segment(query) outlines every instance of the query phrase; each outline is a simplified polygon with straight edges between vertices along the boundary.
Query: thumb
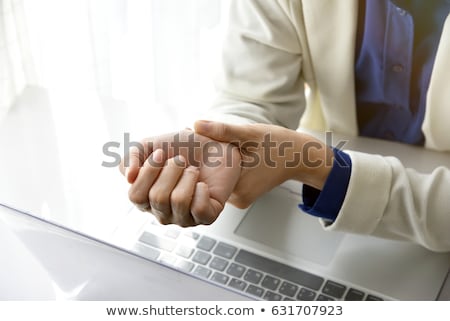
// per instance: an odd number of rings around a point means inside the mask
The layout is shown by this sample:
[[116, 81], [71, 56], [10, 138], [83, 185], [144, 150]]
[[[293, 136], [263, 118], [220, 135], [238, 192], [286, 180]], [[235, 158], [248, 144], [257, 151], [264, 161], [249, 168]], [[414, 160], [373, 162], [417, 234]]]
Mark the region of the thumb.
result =
[[195, 122], [194, 127], [195, 132], [201, 135], [206, 136], [214, 140], [223, 142], [232, 143], [242, 142], [249, 139], [247, 127], [244, 125], [235, 125], [217, 122], [204, 120], [200, 120]]

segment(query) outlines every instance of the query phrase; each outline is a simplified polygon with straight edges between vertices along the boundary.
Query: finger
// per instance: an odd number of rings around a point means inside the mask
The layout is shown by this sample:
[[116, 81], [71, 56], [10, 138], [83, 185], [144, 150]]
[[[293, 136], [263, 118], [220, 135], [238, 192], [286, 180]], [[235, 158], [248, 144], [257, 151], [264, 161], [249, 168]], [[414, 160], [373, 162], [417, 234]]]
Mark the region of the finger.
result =
[[196, 225], [194, 220], [191, 215], [191, 211], [190, 207], [195, 190], [199, 175], [199, 169], [193, 166], [189, 166], [189, 167], [185, 169], [176, 186], [173, 190], [170, 196], [170, 200], [173, 218], [173, 223], [182, 226], [191, 226]]
[[172, 215], [170, 200], [170, 196], [179, 179], [183, 173], [186, 163], [184, 158], [180, 155], [168, 160], [166, 164], [161, 171], [156, 181], [151, 188], [149, 192], [149, 202], [152, 209], [152, 213], [161, 219], [167, 220], [171, 221]]
[[214, 222], [224, 207], [224, 204], [222, 204], [218, 201], [210, 197], [208, 185], [202, 182], [197, 183], [193, 199], [191, 205], [191, 214], [196, 224], [210, 224]]
[[120, 170], [130, 184], [134, 182], [137, 177], [141, 167], [152, 152], [153, 150], [151, 141], [144, 140], [139, 143], [134, 142], [130, 148], [128, 154], [125, 155], [120, 165]]
[[143, 212], [147, 212], [151, 210], [151, 208], [149, 202], [144, 202], [146, 203], [135, 203], [133, 204], [137, 207], [136, 208]]
[[200, 120], [195, 122], [194, 126], [195, 132], [201, 135], [206, 136], [215, 140], [225, 142], [231, 143], [236, 142], [243, 142], [249, 140], [250, 136], [250, 133], [247, 126], [241, 125], [235, 125], [216, 122], [210, 121]]
[[149, 190], [156, 180], [158, 176], [164, 165], [165, 159], [164, 153], [162, 149], [158, 149], [152, 153], [138, 173], [138, 174], [134, 182], [129, 189], [128, 194], [130, 201], [134, 203], [139, 209], [145, 211], [149, 209], [150, 205], [148, 196], [149, 194]]

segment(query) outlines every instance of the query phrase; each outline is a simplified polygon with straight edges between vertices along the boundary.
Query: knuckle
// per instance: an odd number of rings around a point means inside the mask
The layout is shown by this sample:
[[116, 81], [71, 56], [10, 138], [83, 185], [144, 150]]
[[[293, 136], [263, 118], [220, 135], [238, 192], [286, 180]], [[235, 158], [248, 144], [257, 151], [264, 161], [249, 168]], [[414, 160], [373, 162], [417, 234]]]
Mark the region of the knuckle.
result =
[[173, 223], [181, 227], [188, 227], [195, 226], [194, 222], [192, 222], [192, 219], [189, 219], [189, 214], [185, 215], [174, 215], [173, 219]]
[[140, 193], [134, 189], [132, 188], [130, 188], [128, 192], [128, 197], [131, 202], [137, 204], [142, 204], [148, 202], [147, 194], [146, 196], [144, 193]]
[[170, 196], [170, 201], [171, 205], [177, 209], [186, 209], [188, 208], [191, 201], [191, 198], [189, 197], [184, 193], [180, 191], [173, 191]]
[[167, 194], [162, 191], [154, 188], [150, 190], [149, 194], [149, 198], [151, 206], [157, 209], [159, 209], [167, 207], [169, 203], [169, 199]]
[[186, 222], [182, 221], [184, 222], [180, 222], [180, 224], [178, 224], [179, 226], [184, 228], [189, 227], [193, 227], [198, 225], [197, 223], [193, 222]]
[[152, 208], [151, 211], [152, 215], [156, 218], [161, 225], [164, 225], [173, 224], [171, 215], [168, 215], [154, 208]]
[[199, 206], [194, 216], [194, 221], [198, 224], [208, 225], [212, 224], [215, 220], [215, 219], [211, 214], [209, 211], [209, 208], [206, 206]]
[[165, 217], [159, 216], [155, 216], [160, 224], [163, 225], [167, 225], [172, 224], [171, 220], [170, 220]]

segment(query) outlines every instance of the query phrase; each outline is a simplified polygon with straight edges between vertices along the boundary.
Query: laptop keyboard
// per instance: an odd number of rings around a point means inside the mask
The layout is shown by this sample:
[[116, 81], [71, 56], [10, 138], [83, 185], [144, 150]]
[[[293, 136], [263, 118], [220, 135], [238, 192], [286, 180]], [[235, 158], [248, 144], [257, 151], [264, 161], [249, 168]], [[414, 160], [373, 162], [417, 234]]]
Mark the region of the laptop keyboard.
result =
[[383, 300], [379, 297], [371, 294], [296, 268], [284, 264], [201, 234], [193, 231], [170, 227], [166, 229], [161, 229], [161, 233], [154, 233], [150, 231], [145, 231], [140, 235], [139, 240], [134, 247], [135, 251], [148, 258], [173, 267], [182, 271], [214, 282], [257, 299], [274, 301], [289, 300], [321, 301], [334, 300], [368, 300], [373, 301]]

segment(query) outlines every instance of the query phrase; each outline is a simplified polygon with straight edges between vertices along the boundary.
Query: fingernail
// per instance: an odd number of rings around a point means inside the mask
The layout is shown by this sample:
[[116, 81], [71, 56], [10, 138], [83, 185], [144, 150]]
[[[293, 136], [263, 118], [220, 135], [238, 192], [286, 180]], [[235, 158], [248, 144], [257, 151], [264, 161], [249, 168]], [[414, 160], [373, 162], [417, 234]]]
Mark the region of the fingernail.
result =
[[162, 163], [163, 161], [163, 153], [162, 149], [159, 149], [155, 150], [152, 154], [152, 160], [157, 163]]
[[161, 149], [156, 149], [156, 150], [152, 152], [152, 153], [148, 158], [147, 160], [148, 164], [154, 167], [160, 167], [162, 166], [164, 162], [163, 158], [164, 158], [163, 150]]
[[128, 178], [129, 172], [129, 168], [127, 167], [126, 166], [124, 175], [127, 180]]
[[181, 155], [177, 155], [176, 157], [175, 155], [174, 161], [176, 165], [181, 167], [185, 167], [186, 163], [185, 158]]
[[196, 174], [198, 173], [200, 169], [198, 167], [190, 165], [190, 166], [187, 167], [186, 170], [192, 172], [192, 173], [196, 173]]

